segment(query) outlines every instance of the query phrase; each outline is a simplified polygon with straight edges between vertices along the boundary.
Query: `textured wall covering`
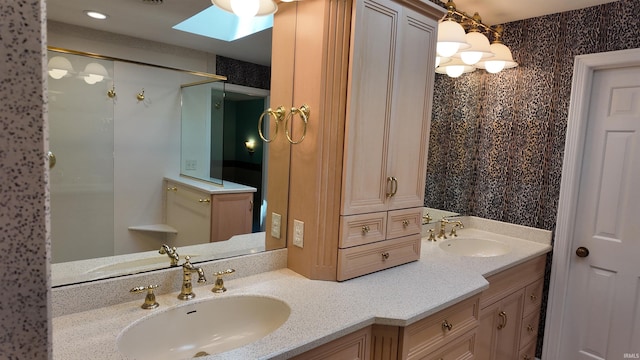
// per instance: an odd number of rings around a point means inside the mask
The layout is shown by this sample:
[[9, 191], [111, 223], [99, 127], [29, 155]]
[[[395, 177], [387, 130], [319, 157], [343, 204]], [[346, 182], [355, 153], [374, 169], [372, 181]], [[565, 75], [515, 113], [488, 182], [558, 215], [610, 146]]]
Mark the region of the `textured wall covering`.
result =
[[228, 83], [233, 84], [257, 88], [264, 89], [270, 89], [271, 70], [270, 67], [247, 62], [217, 55], [216, 58], [216, 74], [226, 76]]
[[[621, 0], [616, 2], [575, 11], [554, 14], [506, 24], [504, 42], [511, 49], [519, 67], [494, 75], [479, 71], [454, 79], [436, 74], [433, 115], [426, 188], [425, 206], [446, 209], [482, 217], [546, 229], [553, 229], [555, 224], [571, 86], [574, 56], [579, 55], [640, 47], [640, 0]], [[460, 9], [468, 12], [474, 9]]]
[[48, 263], [48, 230], [47, 219], [48, 197], [44, 150], [46, 146], [45, 109], [43, 82], [45, 30], [44, 23], [44, 2], [40, 0], [0, 0], [0, 241], [0, 345], [0, 359], [47, 359], [51, 356], [49, 312], [48, 302], [50, 291], [48, 287], [49, 272]]
[[[574, 57], [578, 55], [635, 48], [640, 47], [640, 0], [621, 0], [608, 4], [505, 24], [504, 42], [512, 50], [514, 58], [521, 66], [493, 75], [480, 70], [456, 79], [436, 74], [433, 112], [426, 186], [425, 206], [444, 209], [491, 219], [552, 230], [555, 226], [572, 79]], [[546, 297], [550, 267], [547, 265], [547, 280], [542, 312], [546, 313]], [[541, 320], [538, 353], [540, 357], [544, 319]], [[470, 13], [474, 9], [459, 9]]]

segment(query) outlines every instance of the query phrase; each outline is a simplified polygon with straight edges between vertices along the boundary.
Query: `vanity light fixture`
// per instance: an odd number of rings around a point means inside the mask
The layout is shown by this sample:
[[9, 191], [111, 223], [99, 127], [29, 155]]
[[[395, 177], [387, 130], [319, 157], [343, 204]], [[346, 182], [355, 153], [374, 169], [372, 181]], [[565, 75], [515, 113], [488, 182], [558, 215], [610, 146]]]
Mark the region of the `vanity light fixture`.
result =
[[[519, 65], [513, 60], [511, 52], [501, 41], [504, 29], [502, 25], [489, 26], [484, 24], [477, 12], [472, 16], [457, 10], [453, 0], [449, 0], [444, 6], [448, 12], [440, 22], [438, 29], [438, 35], [436, 63], [436, 72], [454, 77], [483, 68], [490, 73], [497, 73], [504, 69], [512, 68]], [[486, 34], [493, 36], [493, 42], [489, 46], [489, 39]], [[442, 59], [452, 57], [451, 61], [445, 63]]]
[[84, 10], [85, 15], [86, 15], [94, 19], [100, 20], [104, 20], [108, 18], [109, 17], [108, 15], [97, 11], [89, 10]]
[[277, 4], [272, 0], [211, 0], [212, 4], [223, 10], [234, 14], [242, 18], [248, 18], [256, 16], [265, 16], [273, 14], [277, 11]]
[[245, 141], [245, 147], [250, 155], [252, 155], [255, 151], [255, 147], [256, 143], [254, 139], [247, 139], [249, 140]]
[[60, 79], [66, 76], [70, 73], [74, 71], [72, 65], [68, 59], [62, 56], [55, 56], [50, 58], [48, 62], [48, 74], [54, 79]]
[[103, 65], [93, 62], [88, 64], [87, 64], [84, 70], [81, 75], [86, 83], [92, 85], [102, 81], [109, 76], [108, 75], [107, 71]]

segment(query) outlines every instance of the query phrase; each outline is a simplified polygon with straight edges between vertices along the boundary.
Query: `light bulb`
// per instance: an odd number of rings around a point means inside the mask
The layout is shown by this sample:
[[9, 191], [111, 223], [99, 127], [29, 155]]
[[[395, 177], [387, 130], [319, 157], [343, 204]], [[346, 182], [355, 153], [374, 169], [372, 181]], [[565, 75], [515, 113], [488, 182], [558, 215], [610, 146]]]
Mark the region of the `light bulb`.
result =
[[456, 78], [462, 75], [464, 71], [465, 67], [462, 65], [448, 65], [450, 66], [446, 66], [446, 72], [449, 77]]
[[458, 50], [460, 45], [459, 43], [449, 42], [439, 42], [438, 41], [436, 50], [437, 54], [443, 57], [450, 57], [455, 54]]
[[483, 53], [481, 52], [471, 51], [467, 51], [465, 52], [461, 52], [460, 55], [461, 59], [464, 63], [469, 65], [473, 65], [480, 61], [481, 57], [482, 59]]
[[230, 5], [234, 13], [239, 17], [253, 17], [257, 14], [260, 7], [260, 0], [230, 0]]
[[505, 66], [506, 62], [502, 60], [489, 60], [485, 62], [485, 69], [490, 73], [497, 73], [503, 70]]
[[48, 71], [48, 74], [54, 79], [60, 79], [69, 73], [67, 72], [69, 71], [62, 69], [52, 69]]

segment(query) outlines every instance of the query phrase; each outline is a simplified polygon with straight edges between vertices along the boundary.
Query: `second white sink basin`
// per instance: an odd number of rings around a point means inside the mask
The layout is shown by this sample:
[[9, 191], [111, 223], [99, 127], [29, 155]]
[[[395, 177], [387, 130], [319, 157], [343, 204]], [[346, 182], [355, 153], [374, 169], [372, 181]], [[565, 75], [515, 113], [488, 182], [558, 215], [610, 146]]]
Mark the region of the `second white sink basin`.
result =
[[236, 297], [215, 298], [169, 309], [139, 320], [123, 330], [117, 338], [117, 348], [123, 354], [134, 359], [173, 360], [202, 356], [224, 352], [254, 342], [279, 328], [289, 318], [290, 308], [286, 303], [272, 298], [256, 296], [239, 296]]
[[457, 239], [453, 239], [440, 243], [439, 247], [445, 251], [458, 255], [474, 257], [490, 257], [502, 255], [511, 252], [511, 247], [504, 243], [498, 241], [478, 238], [461, 238]]

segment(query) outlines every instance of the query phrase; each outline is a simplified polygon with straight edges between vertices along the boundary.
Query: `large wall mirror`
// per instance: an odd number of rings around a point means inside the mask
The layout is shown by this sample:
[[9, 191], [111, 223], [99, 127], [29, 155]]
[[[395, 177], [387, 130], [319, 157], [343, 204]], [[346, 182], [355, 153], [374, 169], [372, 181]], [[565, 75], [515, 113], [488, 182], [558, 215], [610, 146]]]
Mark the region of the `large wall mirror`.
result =
[[[68, 45], [59, 30], [54, 36], [56, 48], [50, 48], [49, 61], [55, 58], [70, 70], [64, 74], [51, 72], [48, 80], [49, 96], [50, 149], [57, 163], [51, 168], [52, 246], [52, 286], [59, 286], [169, 267], [169, 257], [158, 253], [162, 244], [174, 245], [175, 232], [162, 227], [166, 222], [167, 178], [202, 183], [204, 187], [228, 189], [230, 183], [252, 188], [253, 216], [248, 234], [234, 236], [227, 240], [212, 242], [205, 240], [189, 246], [177, 246], [180, 256], [191, 255], [193, 263], [281, 248], [285, 245], [286, 228], [278, 240], [264, 234], [272, 209], [286, 219], [288, 172], [288, 145], [267, 146], [258, 136], [257, 124], [261, 113], [270, 105], [270, 90], [229, 83], [209, 72], [182, 71], [187, 69], [146, 63], [104, 54], [61, 50]], [[84, 9], [100, 2], [48, 1], [49, 21], [57, 22], [56, 28], [85, 26], [56, 15], [76, 7]], [[117, 1], [108, 8], [121, 6], [135, 13], [141, 5], [147, 11], [151, 5]], [[193, 7], [193, 13], [210, 5], [189, 0], [184, 4], [171, 4], [175, 8]], [[235, 48], [229, 53], [215, 51], [247, 62], [254, 61], [251, 53], [245, 58]], [[273, 191], [273, 207], [267, 202], [269, 183], [278, 184], [278, 191]], [[270, 42], [270, 34], [256, 34], [259, 43]], [[116, 31], [97, 24], [91, 31]], [[70, 38], [68, 49], [82, 42]], [[263, 129], [266, 135], [270, 131], [268, 122]], [[142, 38], [140, 48], [148, 46]], [[105, 38], [115, 36], [106, 32]]]

